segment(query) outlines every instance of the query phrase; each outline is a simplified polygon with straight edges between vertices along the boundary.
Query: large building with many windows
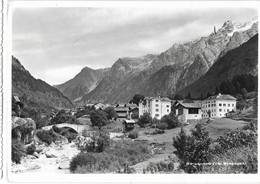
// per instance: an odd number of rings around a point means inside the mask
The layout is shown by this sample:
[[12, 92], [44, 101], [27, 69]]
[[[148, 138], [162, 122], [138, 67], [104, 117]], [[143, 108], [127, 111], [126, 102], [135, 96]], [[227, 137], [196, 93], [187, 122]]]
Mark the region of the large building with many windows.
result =
[[166, 115], [170, 114], [171, 110], [171, 100], [168, 98], [162, 97], [158, 96], [160, 97], [148, 97], [144, 98], [144, 100], [139, 103], [139, 117], [145, 113], [149, 113], [153, 119], [154, 118], [160, 119], [165, 115]]
[[226, 114], [232, 111], [235, 111], [236, 109], [236, 98], [230, 95], [221, 94], [217, 94], [219, 95], [212, 96], [202, 101], [202, 118], [217, 118], [226, 117]]

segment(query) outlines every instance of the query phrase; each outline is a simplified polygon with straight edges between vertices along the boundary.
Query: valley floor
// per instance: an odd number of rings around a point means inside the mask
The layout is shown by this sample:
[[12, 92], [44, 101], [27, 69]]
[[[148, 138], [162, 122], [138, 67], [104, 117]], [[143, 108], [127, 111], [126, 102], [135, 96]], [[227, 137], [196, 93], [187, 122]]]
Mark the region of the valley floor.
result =
[[[78, 154], [79, 152], [74, 143], [68, 143], [70, 144], [58, 145], [52, 144], [43, 148], [44, 149], [39, 156], [39, 158], [33, 158], [29, 156], [23, 159], [21, 164], [12, 164], [12, 172], [17, 173], [41, 173], [48, 174], [46, 173], [66, 174], [70, 173], [69, 168], [69, 163], [72, 157]], [[144, 141], [145, 144], [156, 145], [154, 148], [154, 152], [153, 156], [149, 159], [145, 161], [132, 166], [138, 173], [142, 173], [142, 169], [148, 166], [150, 162], [158, 162], [163, 161], [171, 156], [176, 161], [174, 164], [175, 169], [179, 164], [176, 157], [173, 153], [174, 149], [173, 145], [173, 136], [177, 136], [181, 128], [179, 126], [178, 128], [167, 130], [162, 134], [152, 135], [148, 135], [155, 129], [151, 128], [145, 128], [139, 129], [139, 137], [135, 140], [140, 141]], [[206, 120], [196, 121], [198, 122], [192, 122], [184, 127], [184, 130], [189, 134], [191, 129], [193, 129], [197, 123], [203, 123], [211, 138], [216, 139], [226, 133], [241, 127], [249, 123], [244, 121], [238, 121], [226, 118], [216, 119], [212, 122], [206, 125]], [[113, 128], [118, 129], [120, 122], [116, 122], [114, 126], [109, 124], [111, 131]]]

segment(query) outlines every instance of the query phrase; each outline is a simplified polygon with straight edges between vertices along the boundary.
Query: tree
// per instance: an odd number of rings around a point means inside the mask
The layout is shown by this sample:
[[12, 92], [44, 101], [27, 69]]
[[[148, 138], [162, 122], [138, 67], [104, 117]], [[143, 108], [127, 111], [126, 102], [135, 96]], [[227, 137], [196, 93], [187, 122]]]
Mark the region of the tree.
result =
[[144, 113], [143, 116], [142, 114], [138, 120], [138, 125], [141, 127], [146, 127], [144, 126], [148, 125], [152, 123], [152, 118], [149, 113]]
[[217, 86], [215, 89], [215, 95], [218, 95], [219, 94], [219, 90]]
[[143, 99], [146, 97], [140, 94], [136, 94], [134, 95], [132, 100], [130, 100], [130, 103], [135, 103], [133, 104], [139, 105], [139, 102], [143, 100]]
[[247, 90], [244, 88], [242, 88], [241, 91], [242, 98], [245, 100], [247, 96]]
[[117, 118], [117, 114], [114, 108], [112, 107], [108, 107], [104, 109], [105, 114], [106, 113], [108, 121], [109, 120], [110, 120], [114, 118]]
[[108, 122], [107, 115], [104, 111], [100, 110], [95, 110], [91, 112], [90, 117], [91, 122], [93, 126], [97, 126], [100, 130], [102, 127], [102, 126], [106, 125]]
[[212, 141], [209, 137], [209, 133], [203, 128], [201, 124], [197, 124], [193, 130], [191, 130], [191, 134], [190, 136], [185, 133], [183, 129], [182, 128], [180, 132], [177, 137], [173, 137], [173, 145], [177, 151], [173, 151], [179, 159], [180, 161], [180, 168], [189, 173], [194, 173], [200, 171], [202, 171], [202, 165], [190, 165], [187, 163], [208, 163], [211, 159], [211, 154], [210, 145]]
[[189, 92], [185, 98], [188, 99], [192, 100], [190, 99], [192, 99], [190, 92]]
[[177, 93], [174, 97], [174, 100], [183, 100], [184, 99], [182, 95], [178, 94]]
[[178, 119], [172, 111], [169, 115], [166, 115], [162, 117], [161, 122], [162, 123], [166, 123], [168, 125], [168, 129], [175, 128], [179, 126], [180, 124], [178, 120]]
[[203, 92], [202, 94], [201, 92], [200, 99], [200, 100], [204, 100]]

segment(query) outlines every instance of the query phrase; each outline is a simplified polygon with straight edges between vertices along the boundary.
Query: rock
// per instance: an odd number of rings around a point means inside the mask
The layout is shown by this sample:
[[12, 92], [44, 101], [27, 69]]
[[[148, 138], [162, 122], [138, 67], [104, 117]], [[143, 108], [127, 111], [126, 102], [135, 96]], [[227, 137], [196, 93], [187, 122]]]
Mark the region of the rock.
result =
[[53, 149], [51, 149], [45, 153], [46, 157], [49, 158], [58, 158], [62, 156], [59, 152]]
[[43, 147], [42, 147], [38, 145], [34, 145], [36, 146], [36, 150], [34, 150], [38, 153], [42, 152], [43, 151]]
[[37, 157], [33, 155], [28, 155], [24, 158], [27, 160], [28, 159], [36, 159]]
[[65, 162], [61, 162], [58, 168], [59, 169], [69, 169], [70, 165], [70, 161], [63, 161]]
[[31, 164], [26, 166], [26, 170], [32, 170], [39, 169], [42, 167], [39, 165], [35, 164]]
[[39, 159], [46, 159], [47, 158], [45, 154], [40, 154], [39, 157]]
[[24, 144], [28, 144], [34, 141], [34, 136], [36, 129], [36, 125], [34, 121], [30, 118], [24, 118], [16, 117], [12, 117], [12, 135], [14, 135], [15, 139], [22, 142]]
[[33, 155], [34, 156], [37, 158], [39, 158], [39, 154], [36, 152], [34, 152]]

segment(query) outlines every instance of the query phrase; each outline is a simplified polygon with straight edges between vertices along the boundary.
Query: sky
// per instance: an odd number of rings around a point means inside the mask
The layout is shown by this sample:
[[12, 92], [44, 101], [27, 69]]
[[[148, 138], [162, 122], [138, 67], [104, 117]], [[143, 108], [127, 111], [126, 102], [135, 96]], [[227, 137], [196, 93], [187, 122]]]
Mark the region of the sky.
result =
[[206, 36], [212, 33], [215, 25], [218, 30], [226, 20], [230, 20], [234, 22], [245, 22], [257, 16], [257, 10], [248, 8], [159, 8], [161, 7], [153, 8], [114, 8], [110, 7], [102, 8], [90, 8], [84, 7], [64, 8], [48, 8], [16, 8], [13, 10], [12, 29], [12, 53], [33, 76], [43, 80], [52, 85], [64, 83], [72, 78], [86, 66], [94, 69], [111, 67], [116, 60], [121, 57], [137, 57], [149, 54], [159, 54], [169, 48], [175, 43], [180, 43]]

